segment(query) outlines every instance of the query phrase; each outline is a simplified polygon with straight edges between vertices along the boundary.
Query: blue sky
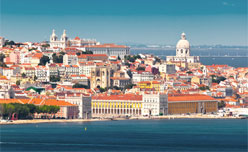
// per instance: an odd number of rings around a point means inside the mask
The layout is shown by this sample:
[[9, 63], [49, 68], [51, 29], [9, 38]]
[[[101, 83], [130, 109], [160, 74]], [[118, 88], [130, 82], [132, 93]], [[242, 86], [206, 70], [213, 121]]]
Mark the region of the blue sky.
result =
[[153, 44], [176, 44], [182, 32], [185, 32], [187, 37], [192, 45], [210, 45], [214, 44], [231, 45], [247, 45], [247, 0], [154, 0], [0, 0], [1, 4], [0, 17], [1, 15], [0, 30], [0, 35], [15, 41], [38, 41], [48, 40], [53, 28], [59, 37], [65, 28], [69, 37], [73, 38], [76, 36], [83, 38], [94, 38], [101, 42], [109, 42], [120, 43], [127, 42]]

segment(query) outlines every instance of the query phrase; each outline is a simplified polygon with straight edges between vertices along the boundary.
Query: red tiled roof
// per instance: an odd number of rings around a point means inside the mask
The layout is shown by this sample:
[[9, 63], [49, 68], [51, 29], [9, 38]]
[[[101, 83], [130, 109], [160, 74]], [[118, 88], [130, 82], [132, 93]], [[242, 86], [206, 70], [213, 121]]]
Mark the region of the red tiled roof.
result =
[[79, 37], [75, 37], [74, 40], [80, 40], [80, 38]]
[[207, 95], [199, 94], [183, 94], [175, 95], [169, 94], [168, 96], [168, 100], [169, 102], [174, 101], [200, 101], [205, 100], [214, 101], [212, 100], [216, 101], [217, 100], [212, 97]]
[[58, 100], [54, 99], [39, 99], [35, 98], [37, 99], [0, 99], [0, 103], [15, 103], [28, 104], [43, 105], [48, 105], [63, 106], [76, 106], [76, 105], [63, 101]]

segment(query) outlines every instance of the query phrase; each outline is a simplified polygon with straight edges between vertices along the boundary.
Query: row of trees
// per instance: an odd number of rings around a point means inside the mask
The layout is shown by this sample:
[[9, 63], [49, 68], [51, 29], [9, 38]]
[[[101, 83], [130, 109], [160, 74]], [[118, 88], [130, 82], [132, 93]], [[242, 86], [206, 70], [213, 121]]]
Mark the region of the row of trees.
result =
[[79, 83], [77, 83], [73, 85], [72, 88], [82, 88], [89, 89], [89, 86], [88, 85], [84, 85]]
[[132, 55], [128, 55], [124, 57], [124, 59], [129, 61], [130, 62], [135, 62], [135, 60], [139, 58], [140, 60], [141, 58], [141, 56], [140, 55], [136, 55], [130, 56]]
[[40, 114], [41, 113], [45, 114], [44, 117], [47, 118], [47, 114], [51, 114], [55, 115], [60, 109], [60, 107], [58, 106], [49, 106], [47, 105], [37, 106], [33, 104], [26, 104], [14, 103], [10, 103], [8, 104], [0, 104], [0, 116], [4, 118], [5, 119], [11, 119], [12, 115], [14, 114], [18, 116], [18, 119], [30, 119], [34, 118], [34, 114], [36, 113]]
[[11, 40], [12, 41], [6, 40], [4, 46], [4, 47], [10, 45], [8, 46], [15, 45], [17, 44], [15, 42]]
[[53, 82], [58, 82], [62, 79], [61, 78], [58, 74], [58, 76], [50, 76], [50, 81]]
[[209, 86], [200, 86], [199, 89], [202, 90], [210, 90]]
[[99, 91], [102, 93], [108, 91], [110, 89], [116, 90], [120, 90], [123, 91], [124, 90], [134, 88], [132, 87], [137, 85], [135, 84], [129, 84], [127, 85], [123, 88], [121, 88], [117, 86], [102, 88], [103, 87], [98, 87]]
[[50, 58], [49, 57], [44, 55], [44, 57], [43, 55], [40, 59], [40, 61], [39, 65], [45, 66], [47, 62], [48, 64], [50, 62]]
[[222, 81], [226, 80], [226, 78], [222, 76], [211, 75], [212, 79], [212, 83], [218, 83], [218, 84]]
[[63, 54], [59, 54], [58, 57], [55, 52], [52, 56], [54, 64], [55, 63], [63, 63]]

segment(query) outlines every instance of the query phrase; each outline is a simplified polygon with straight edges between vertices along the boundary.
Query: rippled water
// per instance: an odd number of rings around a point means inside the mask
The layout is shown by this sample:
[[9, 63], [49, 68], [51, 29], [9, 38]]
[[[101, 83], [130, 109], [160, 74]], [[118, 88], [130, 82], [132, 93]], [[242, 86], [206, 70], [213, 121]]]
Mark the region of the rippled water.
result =
[[175, 119], [173, 120], [136, 120], [91, 122], [79, 123], [54, 123], [34, 124], [12, 125], [2, 125], [0, 131], [1, 135], [0, 142], [0, 151], [38, 151], [42, 152], [49, 151], [133, 151], [180, 151], [184, 152], [188, 151], [229, 152], [247, 152], [247, 120], [221, 120], [199, 119]]

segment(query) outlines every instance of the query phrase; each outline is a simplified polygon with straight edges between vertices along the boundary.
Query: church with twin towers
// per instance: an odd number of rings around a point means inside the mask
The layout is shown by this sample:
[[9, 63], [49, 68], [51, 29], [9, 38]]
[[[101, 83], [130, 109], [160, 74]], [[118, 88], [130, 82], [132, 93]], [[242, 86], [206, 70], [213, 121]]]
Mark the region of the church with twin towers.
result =
[[79, 47], [88, 45], [89, 46], [101, 44], [94, 39], [81, 39], [78, 37], [73, 38], [75, 39], [69, 39], [66, 33], [66, 30], [64, 30], [60, 38], [59, 39], [55, 33], [55, 30], [53, 30], [51, 35], [50, 38], [50, 47], [53, 48], [61, 48], [65, 49], [67, 47]]
[[66, 34], [66, 30], [63, 31], [63, 34], [62, 34], [60, 39], [59, 40], [55, 33], [55, 29], [54, 31], [53, 29], [52, 34], [50, 37], [50, 47], [54, 48], [58, 47], [59, 48], [66, 48], [68, 45], [68, 38]]

